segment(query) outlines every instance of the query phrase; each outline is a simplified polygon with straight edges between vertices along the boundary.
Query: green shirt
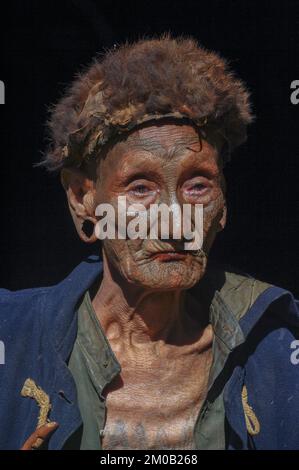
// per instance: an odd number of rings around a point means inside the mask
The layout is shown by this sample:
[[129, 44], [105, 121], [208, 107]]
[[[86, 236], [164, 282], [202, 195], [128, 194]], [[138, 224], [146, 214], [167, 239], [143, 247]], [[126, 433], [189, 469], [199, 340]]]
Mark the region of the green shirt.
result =
[[[225, 449], [225, 416], [223, 400], [223, 388], [229, 377], [224, 367], [230, 352], [244, 341], [244, 337], [238, 321], [245, 314], [256, 299], [269, 285], [249, 277], [217, 270], [208, 272], [198, 286], [201, 290], [200, 295], [204, 295], [209, 304], [210, 318], [214, 333], [212, 349], [213, 359], [209, 377], [207, 397], [198, 415], [194, 430], [195, 449], [209, 449], [218, 450]], [[88, 290], [84, 296], [78, 310], [78, 333], [69, 362], [69, 368], [75, 380], [78, 396], [78, 403], [83, 423], [82, 433], [68, 441], [67, 448], [73, 448], [101, 450], [101, 436], [104, 432], [106, 409], [105, 399], [102, 394], [103, 390], [121, 370], [120, 365], [99, 322], [92, 305]]]

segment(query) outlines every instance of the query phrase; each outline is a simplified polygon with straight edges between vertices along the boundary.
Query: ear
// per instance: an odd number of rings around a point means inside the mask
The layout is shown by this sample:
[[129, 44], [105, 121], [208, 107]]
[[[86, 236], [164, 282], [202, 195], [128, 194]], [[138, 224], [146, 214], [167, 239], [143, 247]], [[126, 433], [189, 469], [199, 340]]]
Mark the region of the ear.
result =
[[90, 179], [80, 170], [71, 168], [69, 169], [63, 169], [60, 175], [62, 184], [65, 190], [71, 215], [73, 220], [78, 234], [82, 241], [89, 243], [91, 243], [98, 241], [94, 231], [89, 237], [84, 231], [84, 225], [87, 220], [94, 225], [96, 224], [97, 220], [95, 216], [95, 185], [94, 181]]

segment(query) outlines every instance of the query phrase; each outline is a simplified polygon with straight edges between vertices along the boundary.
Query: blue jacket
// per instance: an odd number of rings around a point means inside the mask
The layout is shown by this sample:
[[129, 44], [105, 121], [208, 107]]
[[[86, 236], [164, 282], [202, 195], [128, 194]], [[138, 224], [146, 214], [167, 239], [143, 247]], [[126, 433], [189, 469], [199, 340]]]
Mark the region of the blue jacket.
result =
[[[4, 289], [0, 290], [0, 339], [6, 362], [0, 365], [0, 449], [19, 449], [36, 428], [39, 412], [36, 401], [22, 396], [21, 391], [28, 376], [49, 395], [51, 404], [51, 420], [61, 423], [50, 439], [48, 449], [61, 449], [66, 441], [82, 424], [76, 396], [76, 385], [66, 363], [72, 350], [77, 331], [76, 305], [84, 293], [102, 271], [102, 264], [97, 257], [90, 257], [79, 265], [67, 278], [55, 286], [11, 292]], [[230, 377], [225, 386], [224, 397], [227, 449], [299, 449], [299, 351], [299, 342], [295, 342], [299, 332], [299, 305], [290, 292], [270, 285], [255, 301], [239, 322], [246, 341], [229, 356]], [[245, 384], [248, 395], [248, 401], [259, 421], [260, 432], [252, 438], [248, 434], [242, 399]]]

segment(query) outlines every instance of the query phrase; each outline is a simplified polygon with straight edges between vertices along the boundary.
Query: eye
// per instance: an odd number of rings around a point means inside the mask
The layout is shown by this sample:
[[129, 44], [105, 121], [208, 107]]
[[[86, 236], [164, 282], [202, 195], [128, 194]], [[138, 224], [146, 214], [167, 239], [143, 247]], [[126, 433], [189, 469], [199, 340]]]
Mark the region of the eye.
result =
[[186, 190], [190, 193], [188, 194], [200, 194], [204, 192], [207, 188], [206, 187], [203, 183], [196, 183]]
[[209, 182], [206, 178], [202, 177], [197, 177], [186, 181], [185, 182], [182, 187], [182, 190], [186, 197], [193, 198], [198, 198], [207, 194], [210, 188], [210, 184]]
[[135, 194], [136, 195], [144, 195], [148, 193], [150, 191], [148, 187], [147, 187], [143, 184], [137, 184], [139, 185], [135, 185], [134, 188], [131, 189], [130, 192]]
[[142, 180], [138, 180], [131, 183], [127, 188], [128, 193], [133, 197], [142, 198], [154, 197], [157, 192], [157, 188], [155, 184], [155, 183], [152, 182], [144, 179]]
[[191, 195], [192, 194], [196, 195], [204, 193], [208, 188], [208, 186], [202, 182], [193, 182], [195, 183], [190, 183], [184, 184], [183, 188], [184, 192], [185, 192]]

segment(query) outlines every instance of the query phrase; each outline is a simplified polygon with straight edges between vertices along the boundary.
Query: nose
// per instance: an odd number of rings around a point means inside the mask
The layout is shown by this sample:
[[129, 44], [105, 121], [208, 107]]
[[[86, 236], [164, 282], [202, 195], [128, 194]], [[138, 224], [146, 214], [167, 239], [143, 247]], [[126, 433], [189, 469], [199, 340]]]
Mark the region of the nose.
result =
[[151, 214], [150, 219], [150, 223], [152, 229], [155, 223], [157, 238], [165, 240], [184, 240], [182, 203], [181, 205], [178, 200], [175, 192], [174, 192], [163, 195], [160, 200], [158, 207], [153, 208]]

